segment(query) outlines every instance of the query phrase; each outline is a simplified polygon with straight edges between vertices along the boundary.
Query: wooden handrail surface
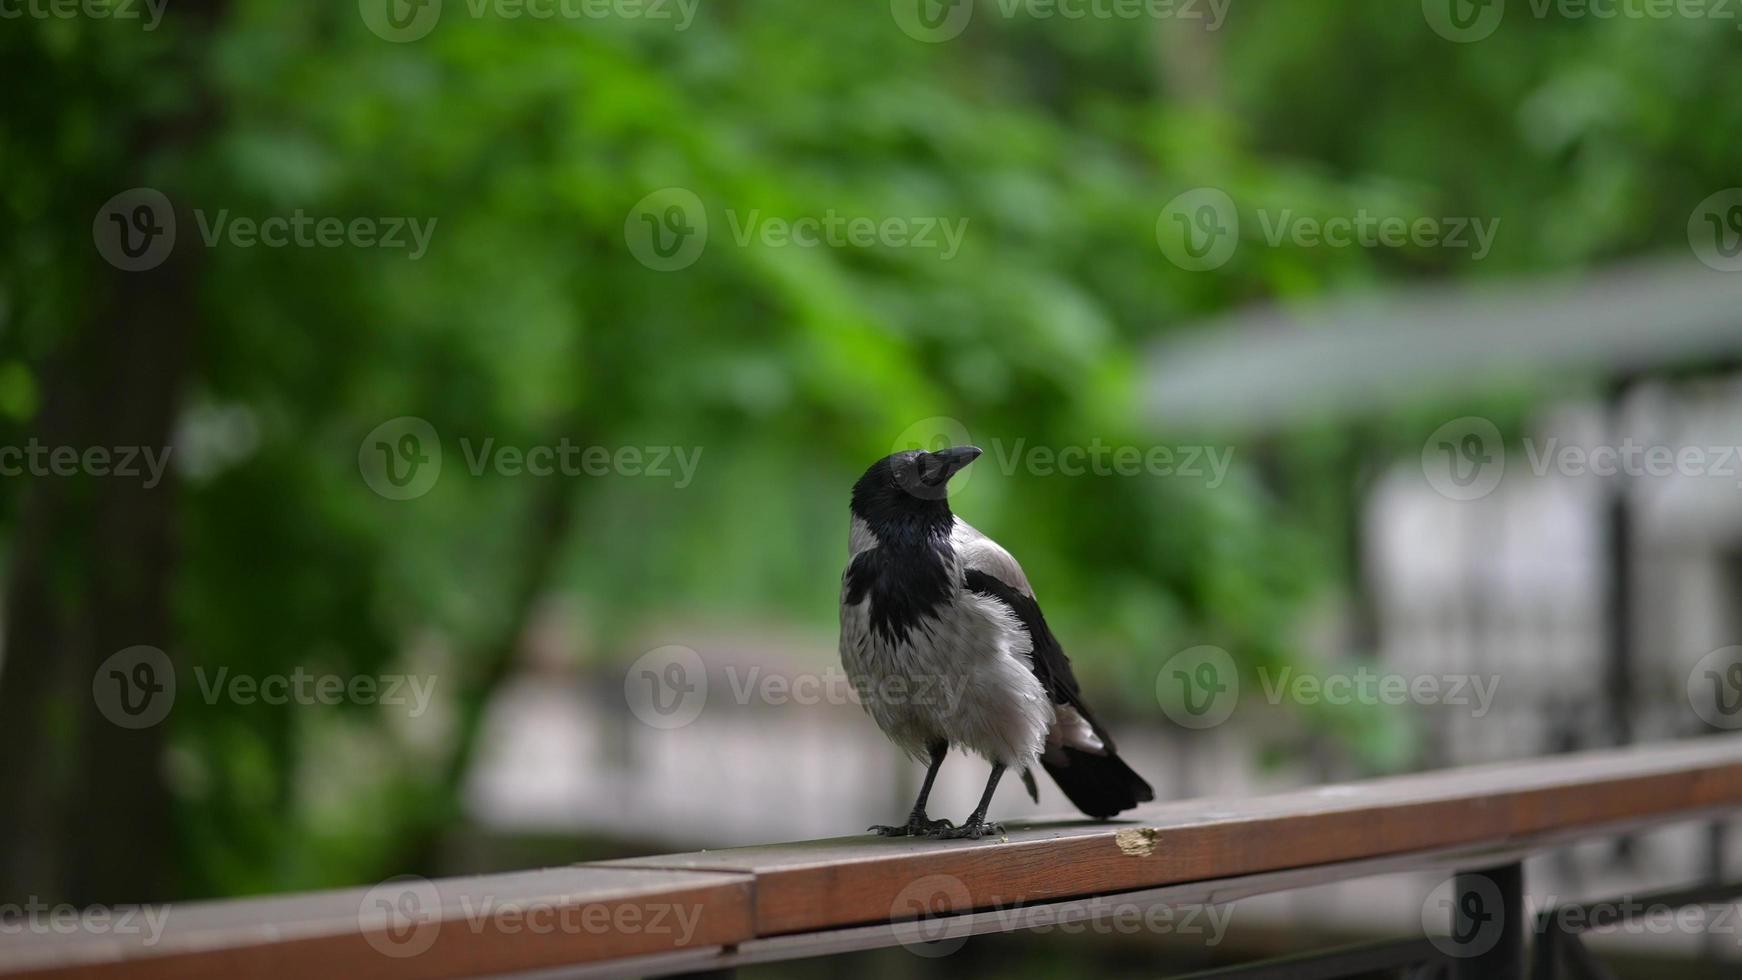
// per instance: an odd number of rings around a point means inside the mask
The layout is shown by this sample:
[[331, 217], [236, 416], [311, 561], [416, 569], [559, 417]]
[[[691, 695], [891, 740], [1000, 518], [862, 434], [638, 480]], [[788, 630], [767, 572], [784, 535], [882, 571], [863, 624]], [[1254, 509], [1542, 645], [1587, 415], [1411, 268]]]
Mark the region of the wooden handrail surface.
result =
[[113, 918], [101, 925], [55, 927], [53, 912], [29, 927], [0, 919], [0, 977], [40, 980], [228, 980], [235, 977], [461, 977], [587, 966], [604, 973], [687, 969], [895, 943], [892, 923], [913, 915], [916, 882], [933, 912], [1037, 907], [1122, 893], [1153, 894], [1159, 903], [1254, 894], [1374, 874], [1437, 867], [1500, 852], [1523, 854], [1574, 839], [1678, 820], [1742, 806], [1742, 734], [1414, 774], [1243, 799], [1181, 801], [1148, 806], [1107, 824], [1073, 819], [1017, 823], [1005, 837], [972, 842], [851, 837], [668, 855], [436, 881], [409, 879], [366, 888], [160, 907], [153, 927], [140, 912], [127, 930]]

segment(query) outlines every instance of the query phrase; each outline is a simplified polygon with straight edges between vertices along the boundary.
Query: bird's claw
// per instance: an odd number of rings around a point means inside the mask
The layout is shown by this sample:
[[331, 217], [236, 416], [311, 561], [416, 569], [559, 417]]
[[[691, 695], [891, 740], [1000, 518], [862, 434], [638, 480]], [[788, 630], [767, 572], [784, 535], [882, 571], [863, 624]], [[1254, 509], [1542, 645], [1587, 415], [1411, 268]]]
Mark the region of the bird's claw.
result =
[[977, 840], [987, 836], [1003, 836], [1006, 832], [1002, 824], [980, 820], [972, 820], [962, 826], [947, 829], [935, 835], [943, 839], [970, 839]]
[[867, 829], [880, 836], [889, 837], [909, 836], [913, 837], [926, 836], [935, 837], [955, 827], [949, 819], [932, 819], [916, 818], [903, 825], [873, 825]]

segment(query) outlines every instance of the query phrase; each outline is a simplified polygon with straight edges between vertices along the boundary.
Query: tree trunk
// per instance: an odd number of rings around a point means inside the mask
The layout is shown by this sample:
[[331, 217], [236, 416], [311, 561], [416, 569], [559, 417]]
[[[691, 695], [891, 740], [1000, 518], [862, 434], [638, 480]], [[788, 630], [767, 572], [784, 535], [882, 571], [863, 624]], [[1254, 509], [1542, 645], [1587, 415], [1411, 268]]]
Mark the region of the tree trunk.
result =
[[[171, 600], [176, 560], [174, 456], [164, 480], [148, 488], [146, 476], [35, 475], [22, 502], [8, 568], [3, 652], [0, 656], [0, 741], [10, 756], [0, 775], [0, 899], [82, 904], [158, 901], [174, 898], [170, 799], [163, 766], [166, 722], [135, 729], [114, 724], [99, 708], [92, 689], [99, 665], [122, 649], [145, 644], [175, 654]], [[99, 293], [90, 322], [67, 332], [69, 339], [43, 371], [43, 405], [30, 434], [45, 447], [170, 450], [181, 398], [191, 371], [191, 349], [198, 319], [199, 243], [185, 233], [166, 261], [152, 270], [128, 272], [105, 265], [91, 250], [65, 260], [95, 262], [94, 289]], [[203, 100], [182, 113], [139, 120], [128, 144], [131, 173], [67, 174], [90, 192], [92, 209], [113, 193], [147, 183], [153, 159], [194, 157], [217, 121], [213, 104]], [[182, 38], [158, 69], [198, 80], [226, 0], [192, 0], [176, 7]], [[95, 212], [62, 218], [88, 224]]]

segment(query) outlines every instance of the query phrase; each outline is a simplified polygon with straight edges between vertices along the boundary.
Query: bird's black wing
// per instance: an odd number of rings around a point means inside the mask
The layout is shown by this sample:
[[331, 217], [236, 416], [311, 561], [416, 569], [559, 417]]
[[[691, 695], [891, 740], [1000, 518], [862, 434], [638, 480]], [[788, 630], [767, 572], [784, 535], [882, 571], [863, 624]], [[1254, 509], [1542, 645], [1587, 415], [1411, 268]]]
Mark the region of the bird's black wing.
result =
[[[960, 521], [953, 536], [964, 565], [964, 588], [996, 600], [1010, 609], [1031, 639], [1031, 668], [1064, 719], [1067, 707], [1085, 722], [1101, 745], [1051, 744], [1039, 761], [1074, 805], [1090, 816], [1104, 819], [1154, 799], [1153, 789], [1116, 754], [1112, 738], [1086, 707], [1068, 657], [1049, 627], [1019, 565], [1006, 550]], [[1036, 792], [1032, 777], [1026, 770], [1022, 775], [1032, 797]]]

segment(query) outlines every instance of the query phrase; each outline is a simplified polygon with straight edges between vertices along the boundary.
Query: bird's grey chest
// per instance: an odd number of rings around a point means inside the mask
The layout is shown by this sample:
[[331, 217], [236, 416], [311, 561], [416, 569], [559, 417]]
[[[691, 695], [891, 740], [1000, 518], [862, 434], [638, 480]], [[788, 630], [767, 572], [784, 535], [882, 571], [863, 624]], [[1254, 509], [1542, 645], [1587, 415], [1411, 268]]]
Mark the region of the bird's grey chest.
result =
[[961, 711], [963, 694], [992, 643], [985, 620], [955, 594], [903, 629], [890, 632], [887, 621], [876, 610], [877, 595], [872, 593], [842, 607], [841, 659], [844, 669], [863, 708], [895, 743], [919, 759], [926, 745], [942, 737], [954, 741], [951, 717]]
[[843, 579], [841, 598], [841, 654], [844, 667], [856, 682], [882, 683], [896, 677], [915, 681], [935, 679], [952, 670], [984, 630], [984, 618], [963, 601], [961, 562], [947, 541], [931, 543], [923, 549], [882, 547], [856, 527], [853, 542], [857, 547]]
[[926, 682], [961, 671], [978, 650], [984, 650], [991, 641], [986, 618], [956, 594], [900, 628], [891, 628], [876, 608], [876, 595], [868, 596], [856, 604], [843, 604], [841, 651], [844, 665], [850, 675], [876, 681], [894, 677]]

